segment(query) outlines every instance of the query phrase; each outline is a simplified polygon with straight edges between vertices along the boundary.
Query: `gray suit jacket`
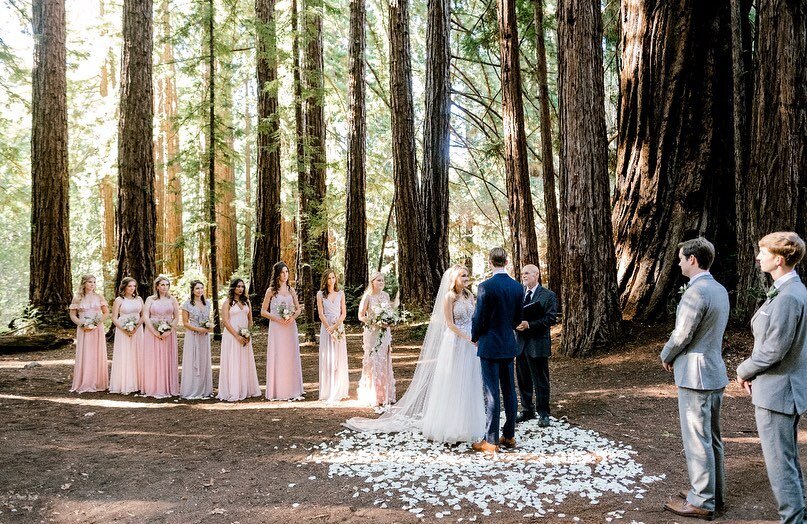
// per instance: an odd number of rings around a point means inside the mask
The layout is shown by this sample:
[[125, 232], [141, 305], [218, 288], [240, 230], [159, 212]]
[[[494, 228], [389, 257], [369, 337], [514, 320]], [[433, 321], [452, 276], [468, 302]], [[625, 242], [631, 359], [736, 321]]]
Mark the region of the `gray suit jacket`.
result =
[[728, 321], [730, 307], [727, 291], [709, 274], [696, 279], [683, 294], [676, 311], [676, 327], [661, 353], [661, 360], [666, 363], [673, 363], [675, 384], [680, 387], [698, 390], [714, 390], [724, 388], [729, 382], [725, 365], [722, 356], [723, 335]]
[[773, 411], [786, 414], [801, 414], [807, 412], [807, 289], [799, 279], [793, 279], [783, 284], [779, 289], [778, 295], [766, 301], [755, 314], [751, 322], [754, 338], [754, 346], [751, 356], [739, 365], [737, 375], [744, 380], [752, 380], [752, 400], [754, 405]]

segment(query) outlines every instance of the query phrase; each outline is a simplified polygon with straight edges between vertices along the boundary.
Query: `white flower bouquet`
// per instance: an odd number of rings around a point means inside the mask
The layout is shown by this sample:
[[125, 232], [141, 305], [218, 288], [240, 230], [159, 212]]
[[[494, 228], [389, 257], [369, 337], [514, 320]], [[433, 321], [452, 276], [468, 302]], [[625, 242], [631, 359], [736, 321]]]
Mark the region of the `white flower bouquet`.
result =
[[246, 327], [239, 329], [239, 335], [247, 339], [250, 339], [252, 334], [250, 329]]
[[338, 343], [344, 339], [346, 335], [345, 334], [345, 330], [344, 326], [341, 322], [333, 329], [330, 335], [333, 342]]
[[284, 303], [280, 303], [277, 308], [277, 314], [285, 320], [291, 319], [294, 313], [294, 309]]
[[214, 326], [213, 320], [201, 318], [200, 319], [199, 323], [201, 327], [203, 327], [207, 329], [212, 329]]
[[155, 322], [154, 320], [153, 325], [156, 331], [161, 335], [171, 330], [172, 328], [168, 322], [164, 320], [160, 320]]
[[130, 334], [134, 333], [137, 327], [137, 319], [134, 317], [127, 317], [122, 323], [122, 330]]
[[97, 315], [93, 317], [85, 317], [83, 322], [82, 327], [86, 329], [91, 330], [95, 329], [100, 323], [101, 317]]
[[376, 305], [370, 307], [370, 313], [371, 311], [369, 327], [377, 331], [377, 340], [372, 352], [377, 352], [383, 344], [384, 337], [386, 333], [386, 328], [403, 323], [411, 317], [411, 313], [406, 310], [402, 307], [397, 308], [388, 302], [382, 302]]

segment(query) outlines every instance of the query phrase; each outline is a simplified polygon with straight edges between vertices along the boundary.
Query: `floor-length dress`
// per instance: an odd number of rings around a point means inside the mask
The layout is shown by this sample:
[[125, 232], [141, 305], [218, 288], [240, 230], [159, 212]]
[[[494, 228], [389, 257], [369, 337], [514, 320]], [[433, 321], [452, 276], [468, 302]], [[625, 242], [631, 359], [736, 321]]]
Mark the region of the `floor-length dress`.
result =
[[[363, 334], [363, 345], [364, 353], [362, 365], [362, 373], [358, 388], [358, 399], [360, 403], [370, 406], [381, 406], [396, 402], [395, 380], [393, 373], [391, 354], [391, 333], [389, 328], [384, 329], [365, 326]], [[385, 292], [368, 296], [369, 305], [367, 314], [376, 306], [383, 303], [390, 303], [389, 295]]]
[[[339, 340], [335, 340], [327, 330], [323, 323], [320, 330], [319, 357], [319, 399], [327, 401], [337, 401], [348, 398], [349, 384], [349, 375], [346, 340], [344, 336]], [[323, 313], [329, 325], [333, 325], [341, 315], [342, 291], [331, 293], [328, 297], [322, 296]]]
[[[109, 379], [106, 342], [103, 324], [98, 323], [97, 327], [89, 331], [85, 331], [81, 326], [77, 326], [76, 339], [76, 353], [73, 379], [70, 391], [80, 393], [102, 391], [107, 389], [109, 385]], [[69, 308], [77, 311], [78, 318], [84, 323], [94, 319], [100, 319], [102, 315], [102, 307], [107, 305], [105, 299], [97, 293], [91, 293], [81, 298], [75, 297]]]
[[[211, 358], [211, 345], [209, 333], [201, 333], [186, 328], [184, 336], [182, 359], [182, 372], [180, 390], [180, 397], [188, 399], [198, 399], [211, 397], [213, 391], [212, 369]], [[203, 304], [198, 299], [194, 305], [188, 300], [182, 304], [182, 309], [188, 312], [189, 324], [194, 327], [201, 328], [205, 322], [209, 320], [210, 314], [210, 303]]]
[[[171, 329], [165, 339], [161, 339], [152, 334], [150, 330], [146, 329], [144, 335], [143, 366], [143, 382], [141, 389], [144, 395], [158, 398], [162, 398], [179, 395], [178, 360], [178, 343], [175, 329]], [[150, 320], [153, 324], [157, 322], [164, 321], [169, 324], [173, 321], [174, 305], [172, 299], [161, 299], [150, 302]]]
[[[480, 360], [477, 355], [477, 348], [470, 342], [458, 336], [447, 328], [440, 345], [433, 381], [422, 421], [422, 431], [425, 437], [433, 441], [453, 443], [460, 442], [475, 442], [484, 436], [486, 425], [483, 385]], [[453, 308], [454, 323], [465, 335], [470, 335], [474, 304], [472, 300], [462, 299], [455, 302]]]
[[[267, 353], [266, 386], [266, 398], [270, 400], [284, 400], [301, 398], [304, 394], [298, 332], [296, 321], [286, 325], [270, 320], [268, 336]], [[294, 309], [293, 299], [291, 295], [286, 296], [275, 294], [270, 301], [270, 313], [277, 315], [280, 304], [285, 304], [290, 310]]]
[[[140, 390], [139, 374], [140, 366], [139, 359], [142, 355], [144, 341], [143, 328], [142, 324], [135, 329], [131, 336], [117, 326], [115, 330], [111, 376], [109, 389], [110, 393], [129, 394]], [[119, 323], [124, 324], [131, 318], [136, 324], [140, 321], [143, 305], [142, 297], [129, 298], [123, 297], [119, 309]]]
[[[249, 397], [257, 397], [261, 395], [251, 338], [244, 347], [228, 330], [224, 328], [222, 337], [220, 367], [217, 399], [234, 402]], [[229, 308], [229, 323], [237, 332], [249, 326], [249, 306], [236, 303]]]

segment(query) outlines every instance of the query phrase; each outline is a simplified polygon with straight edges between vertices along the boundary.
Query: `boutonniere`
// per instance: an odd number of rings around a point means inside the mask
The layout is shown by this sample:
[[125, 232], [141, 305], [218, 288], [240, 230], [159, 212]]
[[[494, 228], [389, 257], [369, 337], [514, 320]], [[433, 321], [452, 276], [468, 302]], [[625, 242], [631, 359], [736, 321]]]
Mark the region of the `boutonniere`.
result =
[[766, 294], [768, 300], [772, 300], [773, 299], [779, 294], [779, 289], [774, 286], [772, 286], [768, 291]]
[[678, 294], [682, 295], [682, 294], [686, 292], [686, 291], [690, 286], [690, 284], [688, 283], [683, 284], [685, 285], [680, 286], [678, 290]]

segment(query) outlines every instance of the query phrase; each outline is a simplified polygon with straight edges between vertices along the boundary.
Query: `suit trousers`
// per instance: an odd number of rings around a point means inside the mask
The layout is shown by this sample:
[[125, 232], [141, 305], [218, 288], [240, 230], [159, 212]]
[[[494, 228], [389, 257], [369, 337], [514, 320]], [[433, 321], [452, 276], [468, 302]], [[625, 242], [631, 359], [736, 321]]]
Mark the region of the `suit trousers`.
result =
[[805, 515], [803, 472], [800, 465], [797, 439], [799, 414], [784, 414], [756, 406], [755, 415], [768, 477], [777, 503], [781, 523], [794, 524], [803, 522]]
[[714, 511], [716, 506], [724, 504], [726, 488], [724, 461], [724, 452], [721, 434], [720, 417], [723, 389], [713, 390], [697, 390], [679, 387], [678, 392], [679, 415], [682, 437], [691, 487], [688, 493], [687, 500], [690, 504], [708, 511]]
[[504, 359], [496, 359], [480, 358], [486, 409], [486, 420], [487, 424], [485, 440], [491, 444], [498, 445], [500, 430], [500, 417], [501, 407], [500, 391], [503, 398], [506, 418], [502, 433], [505, 438], [514, 438], [516, 415], [518, 402], [514, 380], [514, 364], [512, 358]]
[[[549, 357], [531, 357], [524, 351], [516, 358], [516, 372], [518, 380], [518, 388], [521, 400], [522, 411], [529, 413], [537, 412], [542, 415], [550, 415], [550, 407]], [[535, 394], [535, 402], [533, 402], [533, 390]]]

